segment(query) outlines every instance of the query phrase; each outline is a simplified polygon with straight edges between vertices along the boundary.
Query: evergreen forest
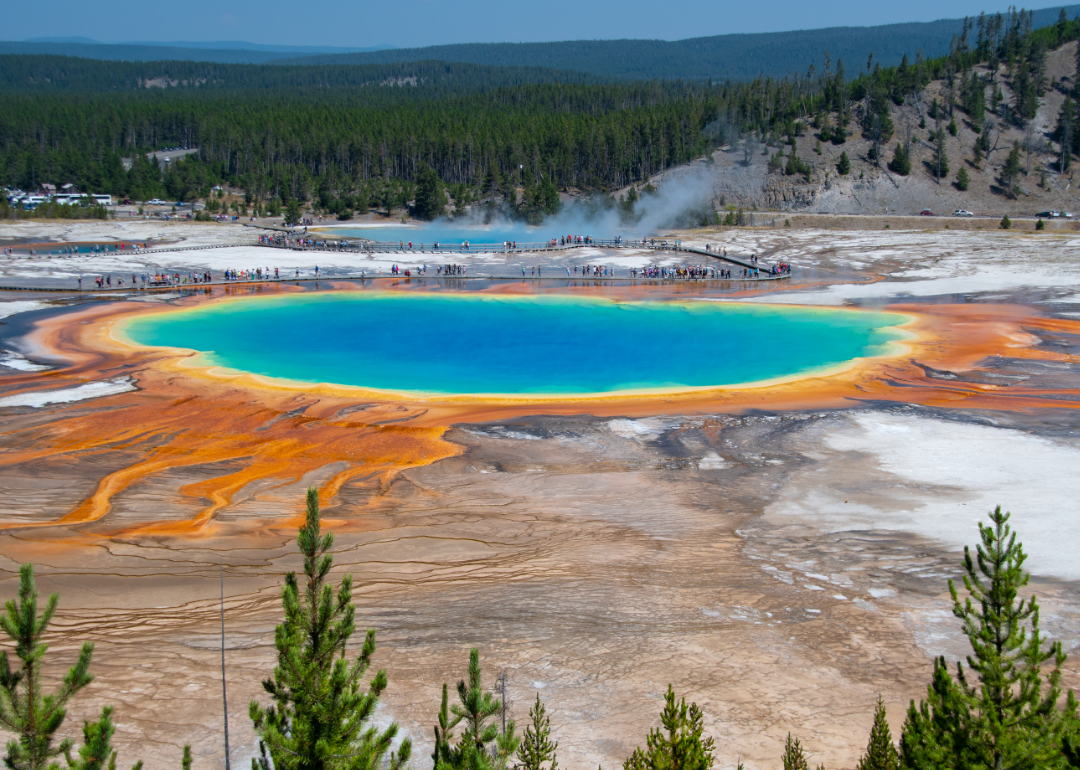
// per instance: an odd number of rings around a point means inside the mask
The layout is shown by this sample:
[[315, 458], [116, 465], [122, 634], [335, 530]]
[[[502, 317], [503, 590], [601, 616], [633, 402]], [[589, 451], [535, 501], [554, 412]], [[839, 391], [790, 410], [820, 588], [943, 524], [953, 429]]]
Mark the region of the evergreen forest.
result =
[[[947, 83], [948, 103], [927, 105], [951, 119], [956, 110], [978, 128], [989, 114], [1010, 125], [1026, 126], [1051, 83], [1046, 72], [1047, 52], [1080, 37], [1080, 23], [1062, 11], [1056, 23], [1035, 28], [1032, 13], [1012, 11], [965, 21], [946, 55], [927, 59], [917, 53], [892, 67], [822, 57], [821, 66], [791, 77], [718, 82], [675, 80], [604, 81], [574, 72], [431, 62], [404, 64], [300, 66], [106, 62], [60, 57], [0, 56], [0, 186], [31, 190], [44, 183], [74, 183], [82, 191], [134, 198], [207, 199], [215, 185], [242, 191], [245, 208], [272, 213], [296, 202], [335, 212], [342, 218], [380, 208], [388, 212], [412, 202], [417, 180], [430, 168], [458, 206], [480, 201], [499, 202], [528, 217], [558, 205], [556, 192], [603, 193], [645, 183], [654, 175], [742, 139], [779, 146], [785, 138], [817, 129], [822, 140], [841, 146], [856, 132], [873, 140], [877, 159], [894, 132], [892, 111], [935, 80]], [[1075, 101], [1070, 101], [1056, 136], [1064, 146], [1063, 168], [1080, 148]], [[198, 151], [162, 168], [145, 154], [168, 147], [195, 147]], [[777, 171], [810, 174], [809, 167], [794, 156], [774, 159]], [[1001, 97], [1001, 81], [1009, 82], [1013, 98]], [[903, 156], [892, 165], [904, 169]]]

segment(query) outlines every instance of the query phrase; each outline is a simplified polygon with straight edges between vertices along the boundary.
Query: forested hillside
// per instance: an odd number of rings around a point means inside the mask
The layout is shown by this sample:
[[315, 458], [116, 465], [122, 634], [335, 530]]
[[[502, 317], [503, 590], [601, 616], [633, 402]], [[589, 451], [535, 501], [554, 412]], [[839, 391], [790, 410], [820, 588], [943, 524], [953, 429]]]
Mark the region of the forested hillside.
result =
[[[965, 27], [947, 56], [929, 60], [916, 56], [895, 67], [847, 68], [842, 61], [825, 61], [820, 70], [784, 79], [760, 78], [750, 82], [528, 83], [485, 90], [453, 89], [433, 99], [427, 88], [276, 88], [221, 90], [196, 88], [154, 89], [113, 94], [45, 93], [0, 95], [0, 184], [30, 187], [47, 182], [136, 197], [205, 198], [214, 184], [244, 189], [248, 207], [273, 209], [295, 199], [347, 216], [372, 207], [399, 208], [411, 199], [412, 184], [431, 168], [459, 206], [485, 199], [527, 217], [554, 205], [554, 191], [608, 191], [623, 188], [746, 136], [778, 150], [769, 166], [775, 173], [811, 177], [812, 166], [795, 153], [796, 137], [811, 132], [840, 150], [855, 136], [871, 145], [863, 161], [882, 166], [895, 135], [894, 111], [910, 100], [937, 127], [936, 140], [944, 146], [944, 122], [963, 109], [977, 134], [990, 114], [1003, 126], [1028, 127], [1046, 90], [1062, 84], [1048, 82], [1046, 52], [1078, 37], [1080, 23], [1062, 15], [1057, 23], [1035, 30], [1030, 13], [985, 18]], [[198, 153], [173, 163], [165, 175], [143, 153], [171, 145], [199, 147]], [[1067, 146], [1076, 150], [1080, 116], [1070, 101], [1061, 132]], [[921, 93], [933, 80], [944, 104], [923, 105]], [[913, 139], [909, 133], [902, 146], [909, 157]], [[124, 171], [123, 157], [135, 158], [130, 171]]]
[[[926, 59], [948, 54], [952, 41], [963, 33], [965, 20], [951, 19], [925, 23], [911, 23], [866, 27], [844, 27], [757, 34], [733, 34], [673, 41], [651, 40], [585, 40], [544, 43], [465, 44], [298, 58], [280, 63], [327, 64], [396, 62], [425, 59], [466, 62], [495, 66], [534, 66], [576, 70], [610, 78], [643, 79], [750, 80], [759, 76], [778, 78], [806, 72], [811, 63], [820, 68], [825, 52], [849, 63], [849, 72], [864, 65], [870, 53], [883, 66], [898, 65], [906, 53], [912, 60], [920, 51]], [[1031, 22], [1036, 28], [1054, 23], [1061, 7], [1031, 12]], [[1080, 5], [1064, 8], [1070, 18], [1080, 13]]]
[[[716, 139], [704, 129], [723, 110], [724, 88], [656, 83], [607, 86], [542, 84], [500, 88], [488, 93], [433, 100], [421, 97], [422, 89], [371, 89], [302, 94], [291, 91], [208, 93], [177, 91], [99, 96], [75, 95], [4, 95], [0, 119], [0, 183], [28, 186], [54, 179], [76, 179], [81, 187], [149, 197], [165, 186], [171, 197], [204, 195], [206, 188], [223, 180], [250, 191], [254, 197], [307, 198], [321, 186], [350, 189], [381, 181], [413, 181], [422, 168], [433, 167], [445, 182], [497, 186], [521, 165], [528, 169], [518, 179], [544, 180], [562, 187], [600, 188], [628, 183], [701, 155]], [[123, 173], [120, 157], [165, 144], [199, 146], [199, 154], [174, 165], [163, 181], [153, 164], [137, 162], [130, 173]]]
[[381, 86], [406, 86], [419, 88], [419, 98], [438, 98], [530, 83], [566, 83], [601, 82], [597, 77], [578, 72], [532, 67], [490, 67], [476, 64], [429, 61], [357, 65], [284, 66], [183, 61], [142, 62], [104, 61], [61, 56], [0, 55], [0, 92], [69, 92], [86, 93], [133, 92], [152, 88], [208, 91], [282, 89], [326, 90]]
[[132, 61], [178, 61], [182, 60], [225, 63], [260, 63], [296, 57], [295, 53], [245, 49], [207, 49], [152, 45], [112, 44], [0, 41], [0, 54], [70, 56], [101, 60]]
[[[944, 19], [932, 22], [895, 24], [872, 27], [844, 27], [755, 34], [728, 34], [674, 41], [652, 40], [587, 40], [541, 43], [462, 44], [344, 54], [311, 55], [249, 48], [211, 48], [180, 43], [173, 45], [111, 44], [35, 41], [0, 41], [0, 54], [47, 55], [134, 62], [180, 61], [298, 65], [399, 63], [432, 60], [478, 64], [497, 67], [533, 67], [582, 71], [602, 78], [645, 79], [749, 80], [760, 76], [777, 78], [805, 72], [812, 62], [820, 68], [824, 52], [830, 52], [832, 59], [862, 64], [871, 53], [882, 66], [898, 65], [905, 54], [914, 59], [920, 50], [927, 59], [947, 54], [952, 40], [963, 32], [963, 19]], [[1061, 7], [1033, 11], [1032, 22], [1036, 27], [1053, 24]], [[1080, 5], [1064, 7], [1070, 18], [1080, 13]], [[722, 17], [717, 16], [716, 28], [722, 28]]]

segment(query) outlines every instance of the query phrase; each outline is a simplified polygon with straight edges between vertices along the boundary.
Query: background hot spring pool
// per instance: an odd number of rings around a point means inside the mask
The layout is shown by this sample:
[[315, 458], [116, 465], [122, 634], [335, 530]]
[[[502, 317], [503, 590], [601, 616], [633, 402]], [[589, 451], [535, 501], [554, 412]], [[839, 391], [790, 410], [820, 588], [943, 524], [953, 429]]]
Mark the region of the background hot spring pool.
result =
[[483, 227], [456, 225], [442, 221], [421, 226], [407, 225], [400, 226], [386, 225], [355, 227], [334, 227], [320, 228], [316, 231], [332, 237], [357, 238], [380, 242], [413, 242], [418, 249], [421, 242], [430, 248], [434, 242], [439, 242], [443, 248], [454, 248], [466, 241], [475, 244], [488, 244], [515, 241], [525, 243], [538, 243], [570, 234], [579, 235], [591, 234], [598, 238], [612, 236], [587, 232], [559, 230], [553, 227], [534, 227], [518, 223], [501, 223]]
[[563, 296], [449, 295], [341, 291], [276, 297], [234, 299], [200, 307], [141, 316], [125, 322], [120, 331], [136, 344], [193, 349], [202, 353], [201, 363], [293, 381], [336, 384], [400, 392], [456, 394], [574, 394], [737, 385], [822, 371], [857, 358], [887, 354], [891, 343], [907, 335], [897, 327], [909, 319], [897, 313], [707, 302], [627, 302]]

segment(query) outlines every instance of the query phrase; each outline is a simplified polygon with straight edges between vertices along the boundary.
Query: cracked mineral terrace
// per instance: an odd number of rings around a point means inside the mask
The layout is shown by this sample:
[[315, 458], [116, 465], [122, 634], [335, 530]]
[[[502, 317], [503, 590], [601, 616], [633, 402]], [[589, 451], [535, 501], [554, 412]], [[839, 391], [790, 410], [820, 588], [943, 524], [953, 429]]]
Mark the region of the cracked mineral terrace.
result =
[[[125, 294], [109, 297], [22, 293], [3, 296], [0, 368], [0, 484], [7, 504], [0, 522], [0, 594], [13, 595], [20, 561], [36, 563], [41, 591], [59, 591], [55, 671], [88, 639], [96, 642], [95, 682], [70, 710], [69, 732], [106, 702], [115, 704], [122, 758], [173, 767], [185, 742], [205, 761], [220, 761], [221, 729], [217, 602], [219, 560], [224, 562], [232, 761], [246, 763], [255, 750], [246, 708], [274, 664], [272, 639], [283, 573], [298, 566], [293, 540], [306, 486], [318, 485], [337, 544], [335, 573], [354, 573], [361, 626], [378, 629], [376, 663], [390, 674], [379, 720], [397, 720], [416, 744], [416, 766], [424, 766], [442, 682], [461, 678], [470, 646], [479, 646], [487, 674], [507, 669], [511, 714], [521, 721], [538, 690], [549, 710], [564, 767], [617, 766], [654, 726], [667, 683], [702, 706], [719, 749], [719, 767], [774, 768], [789, 730], [827, 767], [853, 767], [865, 740], [879, 692], [897, 730], [909, 700], [924, 694], [933, 655], [961, 656], [964, 650], [945, 582], [960, 572], [959, 549], [976, 538], [975, 523], [996, 503], [1008, 508], [1027, 549], [1047, 631], [1077, 655], [1080, 642], [1080, 529], [1075, 520], [1080, 452], [1080, 240], [1065, 236], [970, 232], [749, 230], [683, 233], [684, 241], [749, 251], [794, 264], [792, 285], [749, 290], [715, 284], [623, 289], [621, 296], [901, 308], [933, 320], [933, 334], [905, 360], [775, 393], [561, 403], [402, 403], [328, 388], [288, 389], [185, 371], [164, 354], [118, 348], [106, 335], [108, 318], [156, 307]], [[78, 271], [144, 271], [144, 266], [57, 258], [0, 262], [5, 275], [64, 286]], [[254, 267], [272, 258], [253, 248], [153, 254], [160, 267], [178, 271]], [[56, 225], [56, 240], [163, 239], [162, 225], [124, 223], [122, 233], [100, 224]], [[617, 266], [679, 262], [679, 255], [597, 251], [574, 259]], [[222, 229], [175, 227], [166, 235], [211, 245]], [[1080, 685], [1075, 657], [1066, 666], [1066, 686]], [[207, 301], [181, 292], [157, 303]], [[556, 282], [529, 291], [568, 291]]]

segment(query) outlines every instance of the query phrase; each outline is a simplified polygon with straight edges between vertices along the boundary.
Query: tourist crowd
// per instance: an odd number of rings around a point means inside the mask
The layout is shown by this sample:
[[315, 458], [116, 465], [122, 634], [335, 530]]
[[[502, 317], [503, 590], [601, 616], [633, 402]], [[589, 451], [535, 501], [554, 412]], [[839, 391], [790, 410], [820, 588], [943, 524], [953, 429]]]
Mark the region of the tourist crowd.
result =
[[[182, 273], [131, 274], [129, 283], [125, 284], [124, 276], [118, 276], [114, 284], [112, 274], [94, 277], [93, 282], [97, 289], [129, 286], [133, 288], [138, 288], [186, 285], [208, 283], [212, 281], [212, 276], [209, 271]], [[79, 275], [78, 282], [79, 289], [83, 288], [83, 277]]]

